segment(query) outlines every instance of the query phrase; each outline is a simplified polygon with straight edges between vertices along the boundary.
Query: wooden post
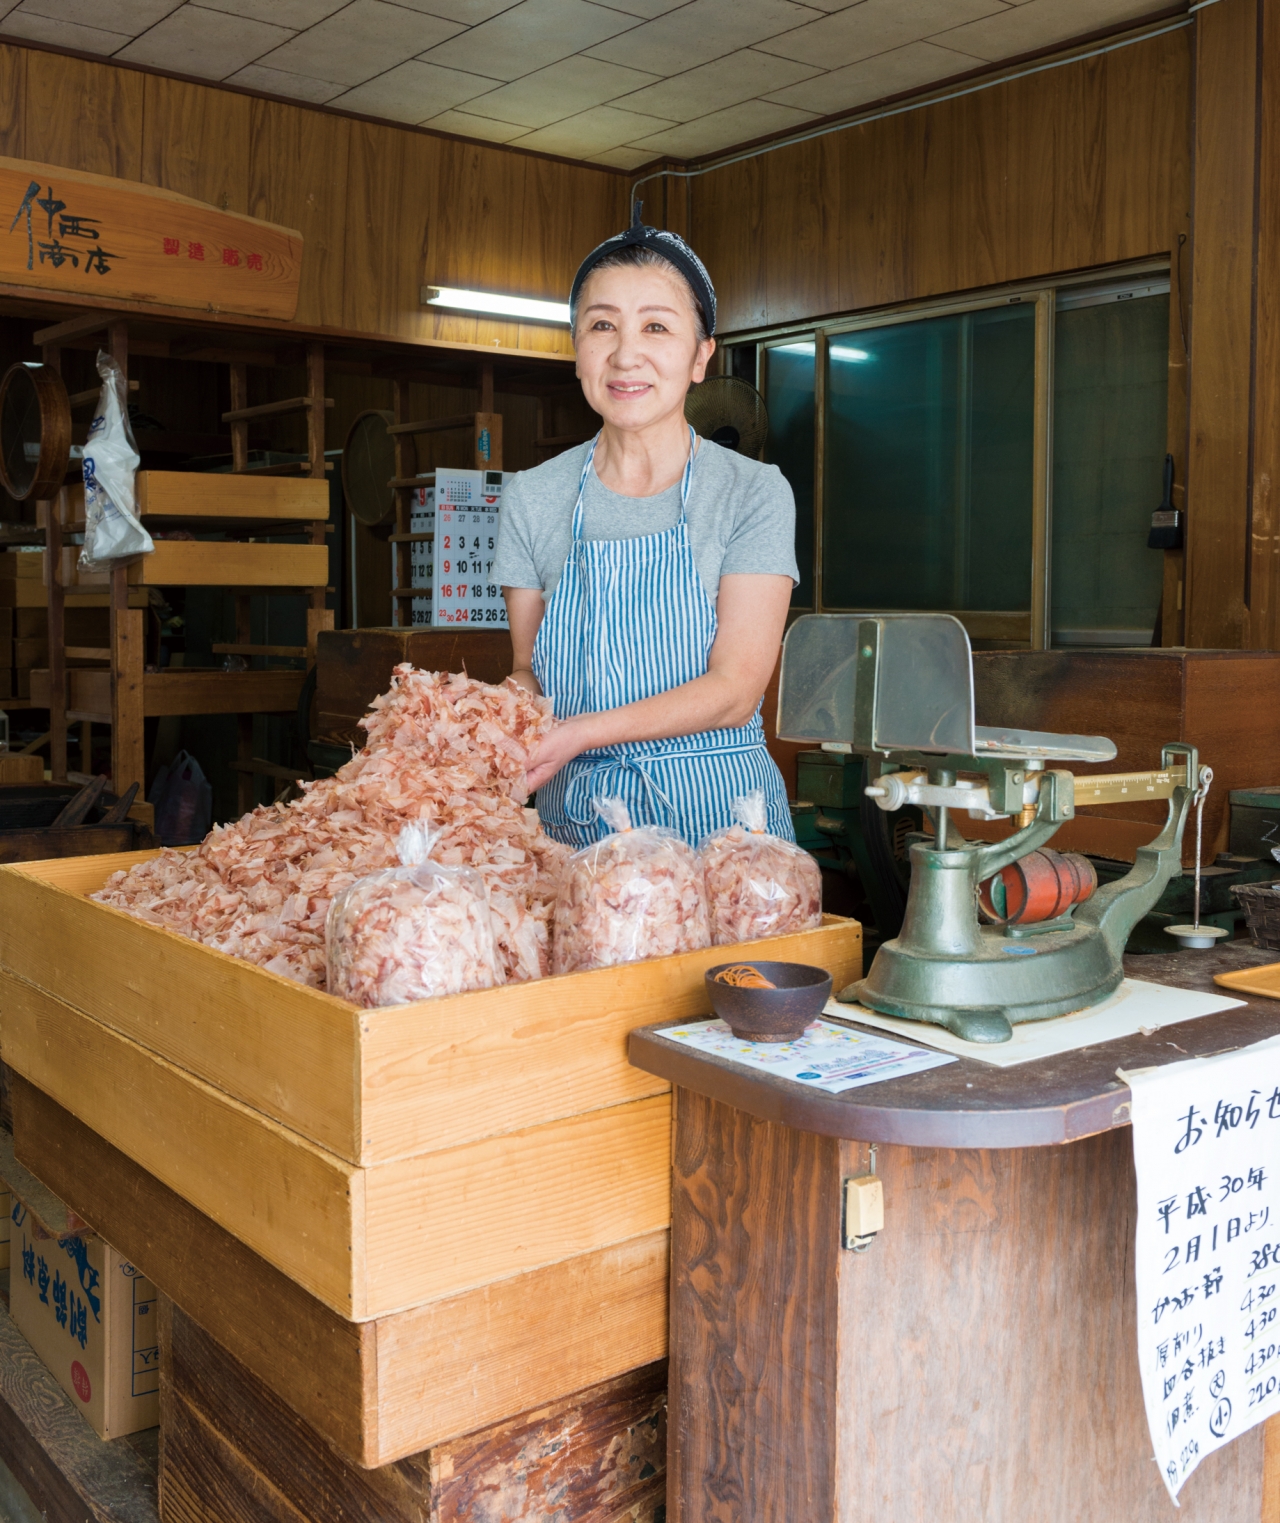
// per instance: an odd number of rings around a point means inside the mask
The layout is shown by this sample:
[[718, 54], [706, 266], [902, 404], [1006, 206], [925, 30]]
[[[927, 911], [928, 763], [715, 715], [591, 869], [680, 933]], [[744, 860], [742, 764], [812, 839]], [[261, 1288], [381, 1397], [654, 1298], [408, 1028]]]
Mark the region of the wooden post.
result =
[[474, 421], [473, 440], [474, 468], [482, 470], [502, 470], [502, 416], [494, 411], [494, 372], [492, 363], [486, 363], [480, 367], [479, 408]]
[[80, 769], [82, 774], [92, 776], [92, 722], [88, 720], [82, 720], [80, 727]]
[[[392, 623], [398, 627], [412, 623], [412, 602], [406, 598], [397, 595], [400, 589], [408, 588], [412, 582], [411, 559], [411, 546], [407, 539], [397, 539], [394, 546], [393, 563]], [[395, 468], [397, 478], [404, 479], [417, 475], [417, 454], [415, 438], [412, 434], [396, 434], [395, 439]], [[395, 490], [396, 535], [407, 536], [411, 531], [411, 488], [400, 487]], [[410, 387], [408, 381], [397, 379], [394, 383], [394, 420], [397, 425], [410, 422]]]
[[[145, 790], [144, 697], [145, 635], [144, 610], [129, 608], [127, 566], [117, 563], [110, 571], [110, 637], [112, 684], [112, 782], [115, 793], [123, 794], [135, 781], [138, 785], [138, 802], [143, 801]], [[128, 329], [125, 320], [113, 320], [108, 327], [108, 347], [128, 383]]]
[[[249, 423], [247, 419], [237, 419], [230, 423], [232, 449], [233, 471], [238, 473], [246, 470], [248, 465], [248, 433]], [[247, 376], [247, 365], [243, 363], [233, 363], [229, 365], [230, 381], [230, 410], [234, 412], [248, 407]]]
[[[308, 446], [311, 479], [326, 480], [325, 443], [325, 427], [326, 413], [324, 345], [317, 342], [307, 345], [307, 395], [311, 404], [307, 412]], [[326, 587], [312, 588], [307, 620], [307, 663], [315, 661], [315, 637], [319, 629], [332, 629], [334, 625], [334, 612], [326, 607]], [[328, 519], [311, 523], [311, 543], [321, 545], [328, 544]]]
[[[50, 693], [50, 768], [53, 781], [65, 781], [67, 770], [65, 623], [65, 594], [61, 578], [63, 516], [67, 509], [65, 488], [53, 499], [43, 503], [46, 528], [45, 537], [45, 575], [48, 593], [47, 627]], [[55, 345], [44, 345], [42, 351], [43, 363], [61, 372], [60, 351]]]

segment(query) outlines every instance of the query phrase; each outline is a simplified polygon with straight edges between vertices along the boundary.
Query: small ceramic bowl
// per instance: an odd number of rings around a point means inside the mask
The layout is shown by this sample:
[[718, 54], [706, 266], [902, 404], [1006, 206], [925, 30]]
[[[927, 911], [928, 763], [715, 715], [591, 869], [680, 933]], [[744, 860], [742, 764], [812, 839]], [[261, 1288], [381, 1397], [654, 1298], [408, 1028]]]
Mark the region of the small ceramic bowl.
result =
[[[744, 1040], [773, 1043], [795, 1040], [820, 1013], [831, 996], [832, 976], [822, 968], [789, 962], [738, 959], [735, 963], [724, 963], [708, 970], [704, 978], [714, 1014], [727, 1023], [736, 1037]], [[715, 975], [723, 969], [744, 964], [755, 968], [776, 987], [769, 989], [736, 986], [717, 981]]]

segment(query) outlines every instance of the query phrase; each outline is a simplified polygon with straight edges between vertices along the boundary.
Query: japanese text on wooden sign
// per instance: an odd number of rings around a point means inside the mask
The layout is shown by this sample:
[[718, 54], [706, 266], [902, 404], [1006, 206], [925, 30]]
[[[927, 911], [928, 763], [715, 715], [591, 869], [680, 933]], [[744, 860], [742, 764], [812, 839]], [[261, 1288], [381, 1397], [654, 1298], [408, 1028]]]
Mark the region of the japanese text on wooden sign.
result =
[[301, 258], [301, 235], [289, 229], [157, 188], [56, 167], [0, 158], [0, 281], [52, 290], [102, 303], [122, 299], [291, 319], [296, 313]]
[[1126, 1075], [1132, 1089], [1133, 1138], [1138, 1187], [1136, 1274], [1139, 1359], [1148, 1423], [1160, 1470], [1172, 1498], [1204, 1457], [1280, 1410], [1280, 1037], [1236, 1052]]

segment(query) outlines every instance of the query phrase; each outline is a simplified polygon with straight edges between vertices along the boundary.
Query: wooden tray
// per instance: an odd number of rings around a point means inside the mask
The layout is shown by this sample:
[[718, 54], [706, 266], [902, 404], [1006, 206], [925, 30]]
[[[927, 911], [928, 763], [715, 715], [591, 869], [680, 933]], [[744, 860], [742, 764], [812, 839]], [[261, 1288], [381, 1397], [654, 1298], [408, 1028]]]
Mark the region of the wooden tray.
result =
[[[669, 1222], [669, 1097], [667, 1082], [630, 1067], [625, 1040], [634, 1026], [708, 1013], [702, 975], [727, 955], [725, 948], [369, 1012], [88, 900], [112, 871], [146, 858], [139, 853], [0, 868], [0, 914], [6, 922], [0, 1012], [4, 1056], [24, 1077], [344, 1318], [372, 1319], [666, 1228]], [[756, 944], [775, 956], [827, 967], [838, 984], [859, 976], [862, 932], [856, 922], [829, 917], [818, 930]]]
[[1214, 975], [1214, 982], [1235, 992], [1256, 995], [1269, 998], [1280, 999], [1280, 962], [1246, 968], [1235, 972]]

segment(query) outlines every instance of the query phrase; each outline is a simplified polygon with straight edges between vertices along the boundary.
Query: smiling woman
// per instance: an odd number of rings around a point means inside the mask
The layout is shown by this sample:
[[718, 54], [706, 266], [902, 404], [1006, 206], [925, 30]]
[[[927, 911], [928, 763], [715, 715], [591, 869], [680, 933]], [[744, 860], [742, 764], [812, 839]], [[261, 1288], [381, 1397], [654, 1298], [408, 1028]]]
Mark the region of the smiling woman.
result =
[[632, 228], [594, 249], [580, 268], [570, 295], [579, 381], [603, 425], [594, 440], [520, 476], [504, 492], [495, 570], [508, 604], [517, 681], [552, 698], [561, 724], [544, 739], [528, 772], [544, 827], [559, 840], [583, 846], [607, 833], [593, 806], [602, 795], [623, 797], [635, 823], [667, 824], [692, 844], [730, 822], [733, 798], [763, 788], [771, 832], [793, 839], [783, 782], [765, 747], [759, 704], [776, 662], [796, 570], [793, 498], [778, 470], [697, 438], [683, 418], [688, 387], [702, 380], [714, 350], [715, 296], [708, 274], [683, 239], [638, 223]]

